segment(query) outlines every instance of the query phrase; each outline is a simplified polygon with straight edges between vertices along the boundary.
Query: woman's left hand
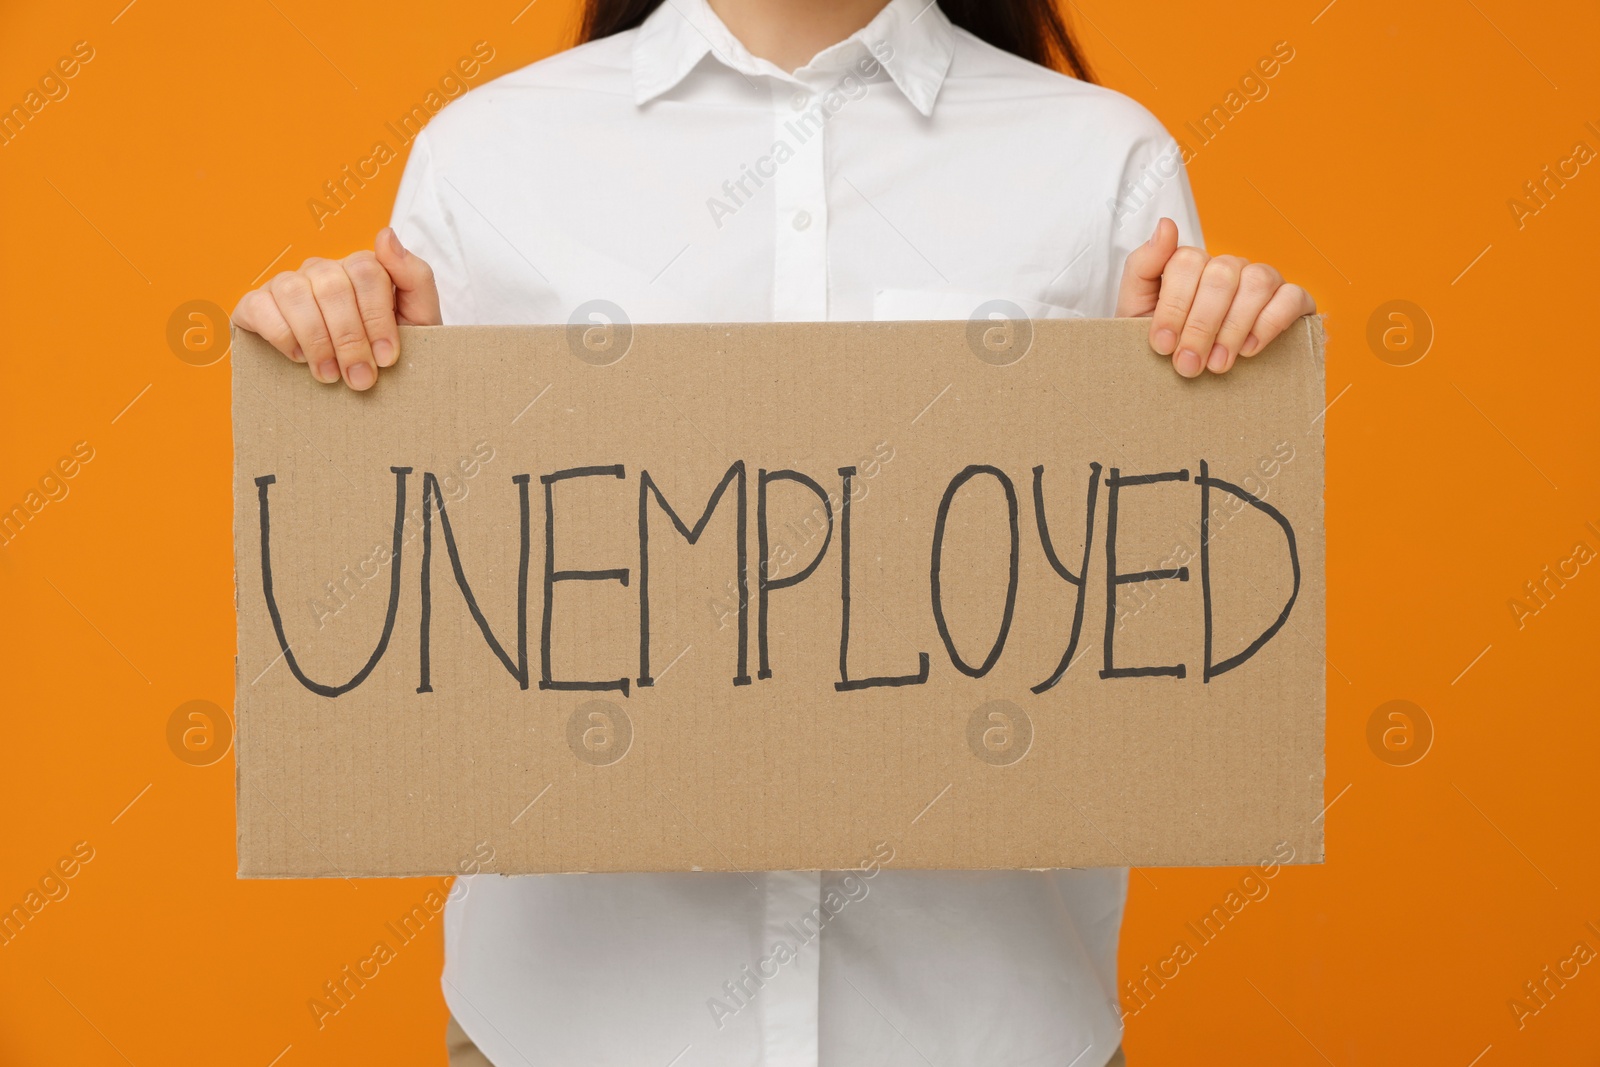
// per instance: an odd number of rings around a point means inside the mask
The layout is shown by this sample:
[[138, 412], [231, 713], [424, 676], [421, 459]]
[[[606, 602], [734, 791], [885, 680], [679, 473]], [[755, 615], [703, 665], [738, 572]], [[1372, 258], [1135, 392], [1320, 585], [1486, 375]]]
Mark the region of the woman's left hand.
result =
[[1316, 311], [1315, 301], [1300, 286], [1285, 282], [1277, 269], [1234, 256], [1209, 256], [1203, 248], [1178, 246], [1178, 228], [1172, 220], [1162, 217], [1151, 240], [1128, 256], [1121, 281], [1116, 314], [1120, 317], [1151, 317], [1150, 344], [1160, 355], [1171, 356], [1174, 369], [1185, 377], [1196, 377], [1204, 370], [1222, 374], [1230, 370], [1239, 356], [1254, 356], [1298, 318]]

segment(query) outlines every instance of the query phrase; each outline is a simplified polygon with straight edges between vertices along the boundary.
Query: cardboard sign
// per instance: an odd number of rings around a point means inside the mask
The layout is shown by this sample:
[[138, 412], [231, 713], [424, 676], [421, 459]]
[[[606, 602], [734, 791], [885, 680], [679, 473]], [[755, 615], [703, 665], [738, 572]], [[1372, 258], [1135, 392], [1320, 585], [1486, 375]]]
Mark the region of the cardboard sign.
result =
[[234, 337], [239, 865], [245, 877], [853, 868], [888, 842], [899, 868], [1004, 868], [1255, 863], [1287, 840], [1299, 862], [1322, 859], [1324, 671], [1322, 329], [1309, 318], [1227, 376], [1184, 381], [1148, 348], [1144, 322], [993, 320], [968, 322], [407, 328], [401, 360], [368, 395], [319, 384], [252, 334]]

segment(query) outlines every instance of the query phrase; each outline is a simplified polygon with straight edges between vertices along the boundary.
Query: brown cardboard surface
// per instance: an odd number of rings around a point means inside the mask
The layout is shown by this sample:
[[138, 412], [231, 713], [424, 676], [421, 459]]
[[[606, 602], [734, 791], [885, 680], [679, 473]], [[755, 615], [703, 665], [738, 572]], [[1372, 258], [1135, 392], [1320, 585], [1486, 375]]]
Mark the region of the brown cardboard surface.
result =
[[495, 872], [835, 869], [857, 866], [888, 841], [898, 868], [1003, 868], [1254, 863], [1287, 840], [1298, 862], [1322, 859], [1324, 688], [1322, 326], [1310, 317], [1225, 377], [1183, 381], [1146, 346], [1146, 323], [1122, 320], [808, 324], [406, 328], [401, 362], [367, 395], [319, 384], [250, 333], [233, 338], [239, 872], [253, 877], [452, 874], [492, 851]]

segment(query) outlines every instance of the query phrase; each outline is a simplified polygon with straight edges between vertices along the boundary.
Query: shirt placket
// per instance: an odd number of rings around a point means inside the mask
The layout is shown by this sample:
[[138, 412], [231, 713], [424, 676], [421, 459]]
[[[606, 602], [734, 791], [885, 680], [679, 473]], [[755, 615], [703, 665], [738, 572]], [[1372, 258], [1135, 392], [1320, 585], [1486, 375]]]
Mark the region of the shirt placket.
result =
[[760, 994], [762, 1007], [762, 1067], [819, 1067], [819, 1028], [821, 929], [821, 872], [771, 872], [764, 875], [763, 953], [770, 958], [780, 943], [788, 946], [793, 956], [778, 967], [774, 978]]
[[[826, 254], [827, 212], [824, 177], [824, 133], [820, 121], [820, 97], [800, 81], [769, 77], [773, 130], [771, 190], [774, 204], [774, 251], [771, 317], [776, 321], [822, 321], [828, 315]], [[819, 1067], [819, 1045], [821, 873], [817, 872], [771, 872], [763, 875], [762, 951], [771, 954], [779, 943], [788, 945], [793, 955], [762, 993], [762, 1067]]]
[[777, 321], [820, 321], [828, 318], [827, 282], [827, 209], [825, 176], [825, 136], [821, 95], [804, 83], [773, 78], [771, 84], [775, 157], [781, 144], [793, 153], [777, 165], [773, 177], [775, 212], [773, 299], [773, 318]]

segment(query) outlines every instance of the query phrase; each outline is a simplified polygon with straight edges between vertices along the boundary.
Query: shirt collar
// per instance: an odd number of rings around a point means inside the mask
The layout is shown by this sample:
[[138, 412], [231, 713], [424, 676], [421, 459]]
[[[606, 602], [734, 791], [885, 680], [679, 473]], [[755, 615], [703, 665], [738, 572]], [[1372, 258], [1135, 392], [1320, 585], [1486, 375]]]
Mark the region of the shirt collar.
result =
[[[863, 46], [879, 59], [892, 81], [925, 118], [930, 115], [954, 52], [954, 27], [934, 0], [891, 0], [870, 23], [846, 40], [821, 52], [798, 74], [841, 66], [855, 56]], [[709, 53], [726, 66], [746, 76], [761, 75], [792, 82], [798, 80], [766, 60], [752, 56], [709, 7], [706, 0], [664, 0], [640, 27], [633, 48], [633, 75], [636, 104], [643, 105], [676, 87]]]

